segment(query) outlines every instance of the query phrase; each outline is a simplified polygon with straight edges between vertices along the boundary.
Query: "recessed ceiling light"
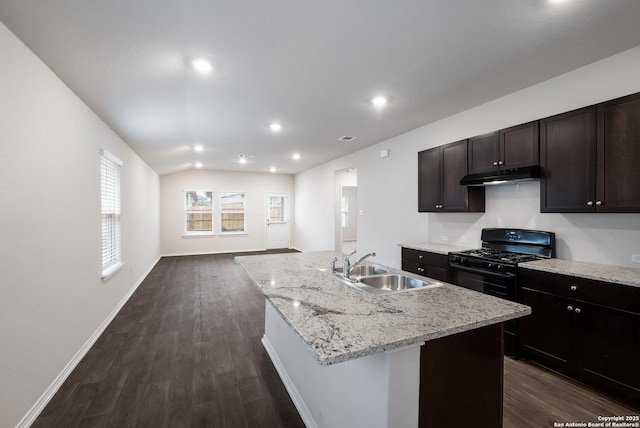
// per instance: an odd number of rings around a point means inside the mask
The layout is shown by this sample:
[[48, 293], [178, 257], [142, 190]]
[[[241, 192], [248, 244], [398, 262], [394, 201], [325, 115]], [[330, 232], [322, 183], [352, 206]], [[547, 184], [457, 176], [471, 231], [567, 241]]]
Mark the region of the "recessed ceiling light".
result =
[[193, 150], [197, 152], [201, 152], [205, 149], [204, 148], [203, 146], [198, 144], [199, 145], [195, 145], [193, 149], [195, 149]]
[[277, 171], [276, 167], [271, 167], [270, 170], [270, 172], [275, 173]]
[[274, 132], [278, 132], [282, 129], [282, 125], [279, 123], [274, 123], [276, 122], [269, 124], [269, 128]]
[[302, 156], [298, 153], [294, 153], [292, 156], [292, 159], [295, 160], [299, 160], [301, 157]]
[[247, 158], [244, 154], [240, 154], [238, 155], [239, 159], [239, 163], [242, 164], [246, 164], [247, 162]]
[[212, 72], [213, 68], [212, 64], [208, 61], [204, 59], [194, 59], [192, 62], [192, 67], [193, 65], [194, 69], [201, 73], [207, 73]]
[[374, 106], [375, 107], [380, 108], [384, 107], [387, 103], [388, 101], [386, 97], [382, 96], [377, 96], [373, 98], [372, 97], [371, 102]]
[[201, 162], [196, 162], [195, 164], [195, 168], [202, 168], [202, 166], [203, 166]]

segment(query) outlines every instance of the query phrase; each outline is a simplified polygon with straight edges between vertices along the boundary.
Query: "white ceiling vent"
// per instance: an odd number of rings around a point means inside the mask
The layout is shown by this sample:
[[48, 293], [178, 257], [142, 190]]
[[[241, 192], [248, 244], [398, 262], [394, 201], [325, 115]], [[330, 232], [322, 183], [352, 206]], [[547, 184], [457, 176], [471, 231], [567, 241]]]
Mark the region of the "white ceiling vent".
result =
[[354, 136], [343, 136], [338, 139], [340, 141], [349, 142], [354, 140], [357, 138]]

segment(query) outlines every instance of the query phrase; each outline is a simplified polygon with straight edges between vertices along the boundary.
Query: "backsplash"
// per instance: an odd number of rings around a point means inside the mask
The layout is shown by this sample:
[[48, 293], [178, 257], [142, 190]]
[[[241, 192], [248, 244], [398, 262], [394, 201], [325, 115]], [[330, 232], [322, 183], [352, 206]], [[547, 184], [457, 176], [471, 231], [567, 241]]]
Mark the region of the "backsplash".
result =
[[481, 214], [445, 214], [430, 214], [428, 228], [430, 242], [446, 242], [452, 244], [479, 246], [481, 229], [487, 227], [503, 227], [542, 230], [556, 232], [557, 257], [566, 259], [626, 266], [640, 268], [640, 264], [631, 263], [631, 254], [640, 254], [640, 214], [545, 214], [539, 212], [540, 190], [539, 182], [530, 182], [510, 185], [490, 186], [486, 188], [486, 212]]

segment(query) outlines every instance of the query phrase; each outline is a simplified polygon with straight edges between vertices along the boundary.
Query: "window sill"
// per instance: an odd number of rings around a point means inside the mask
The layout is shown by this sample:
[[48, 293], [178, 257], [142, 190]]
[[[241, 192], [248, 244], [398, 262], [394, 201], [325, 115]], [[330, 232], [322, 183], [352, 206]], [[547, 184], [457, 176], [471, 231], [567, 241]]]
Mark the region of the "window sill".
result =
[[104, 282], [111, 278], [114, 274], [115, 274], [123, 267], [125, 263], [123, 262], [118, 262], [118, 263], [106, 269], [102, 272], [101, 278], [102, 282]]
[[185, 238], [196, 238], [211, 237], [215, 236], [215, 232], [195, 232], [191, 233], [183, 233], [182, 237]]
[[248, 235], [248, 232], [244, 231], [242, 232], [222, 232], [221, 231], [220, 236], [237, 235], [236, 236]]

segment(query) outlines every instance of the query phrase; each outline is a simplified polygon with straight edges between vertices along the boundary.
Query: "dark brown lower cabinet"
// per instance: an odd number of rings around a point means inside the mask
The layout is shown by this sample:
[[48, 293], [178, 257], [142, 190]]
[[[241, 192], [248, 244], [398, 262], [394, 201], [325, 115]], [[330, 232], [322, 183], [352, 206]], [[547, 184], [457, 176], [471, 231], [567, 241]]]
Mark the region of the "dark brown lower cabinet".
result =
[[520, 277], [522, 303], [532, 307], [532, 315], [521, 320], [521, 348], [524, 356], [596, 388], [640, 409], [640, 288], [549, 273], [522, 269]]
[[503, 417], [503, 324], [497, 324], [426, 342], [421, 349], [419, 423], [420, 428], [502, 427]]
[[441, 281], [448, 282], [449, 278], [448, 261], [448, 255], [423, 251], [402, 247], [402, 270]]

